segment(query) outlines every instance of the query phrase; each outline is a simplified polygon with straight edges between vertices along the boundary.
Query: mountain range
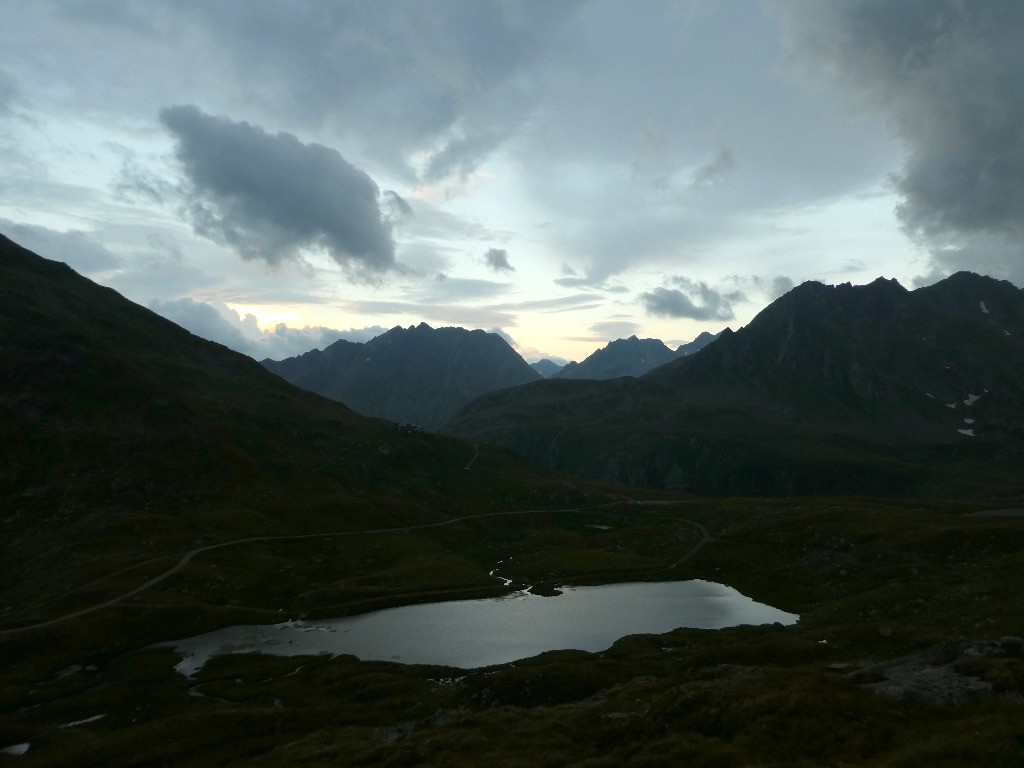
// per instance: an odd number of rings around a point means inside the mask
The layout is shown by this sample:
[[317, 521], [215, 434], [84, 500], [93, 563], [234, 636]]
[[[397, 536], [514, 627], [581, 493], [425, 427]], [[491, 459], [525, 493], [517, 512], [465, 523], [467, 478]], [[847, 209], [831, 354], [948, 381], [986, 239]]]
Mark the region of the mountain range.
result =
[[560, 367], [549, 359], [530, 365], [498, 334], [453, 327], [435, 329], [424, 323], [406, 328], [396, 327], [364, 344], [340, 340], [323, 349], [279, 361], [264, 359], [261, 364], [297, 387], [334, 399], [365, 415], [437, 430], [459, 410], [481, 395], [545, 378], [604, 379], [622, 376], [639, 376], [658, 366], [701, 349], [717, 337], [706, 332], [674, 351], [658, 340], [630, 338], [613, 341], [581, 362]]
[[[1024, 296], [1012, 284], [964, 272], [913, 292], [882, 278], [867, 286], [802, 284], [771, 304], [745, 328], [695, 340], [707, 346], [636, 377], [542, 380], [499, 335], [459, 329], [397, 328], [365, 344], [342, 343], [286, 361], [260, 364], [192, 334], [54, 262], [46, 261], [3, 238], [0, 325], [4, 372], [0, 393], [0, 491], [14, 509], [10, 534], [42, 508], [55, 520], [88, 520], [88, 507], [192, 509], [230, 498], [236, 510], [230, 521], [212, 513], [202, 525], [238, 525], [238, 501], [257, 509], [287, 498], [310, 500], [371, 493], [449, 494], [440, 478], [459, 468], [471, 449], [461, 442], [396, 429], [289, 385], [264, 368], [284, 367], [305, 388], [361, 384], [364, 399], [348, 397], [355, 406], [430, 428], [440, 424], [453, 436], [511, 451], [543, 467], [605, 481], [710, 494], [780, 495], [818, 493], [977, 495], [1019, 491], [1024, 447]], [[659, 358], [636, 353], [660, 344], [634, 338], [613, 342], [584, 362], [599, 376], [617, 369], [607, 361]], [[508, 383], [494, 384], [496, 370]]]
[[537, 380], [541, 378], [499, 335], [478, 330], [470, 331], [460, 328], [434, 328], [423, 323], [407, 328], [397, 327], [363, 344], [340, 340], [322, 350], [313, 350], [299, 356], [280, 361], [264, 360], [263, 365], [294, 385], [344, 403], [361, 414], [434, 429], [446, 422], [458, 409], [484, 393]]
[[581, 362], [571, 362], [546, 377], [560, 379], [609, 379], [625, 376], [638, 377], [660, 366], [703, 349], [718, 336], [704, 331], [691, 342], [681, 345], [674, 351], [659, 339], [638, 339], [635, 335], [628, 338], [615, 340], [593, 353]]
[[[831, 493], [824, 499], [702, 498], [595, 484], [537, 470], [503, 450], [362, 416], [332, 400], [295, 388], [249, 358], [197, 337], [115, 293], [0, 237], [0, 696], [0, 759], [45, 766], [118, 765], [596, 765], [934, 765], [1013, 764], [1020, 751], [1022, 681], [1019, 576], [1024, 562], [1018, 498], [951, 503], [945, 496], [1021, 492], [1021, 292], [1006, 283], [964, 274], [911, 293], [886, 280], [860, 288], [806, 284], [783, 297], [747, 326], [639, 378], [538, 381], [482, 396], [455, 420], [499, 416], [541, 446], [540, 458], [585, 474], [656, 486]], [[556, 648], [504, 666], [464, 668], [359, 659], [348, 652], [295, 656], [227, 652], [185, 678], [177, 641], [221, 627], [260, 624], [330, 636], [334, 619], [398, 605], [505, 595], [532, 585], [532, 599], [564, 613], [556, 586], [698, 579], [800, 615], [797, 624], [678, 629], [659, 635], [629, 633], [598, 653]], [[842, 490], [943, 494], [941, 501], [836, 498]]]
[[770, 495], [818, 493], [925, 494], [969, 494], [1020, 490], [1020, 467], [1024, 465], [1024, 293], [1009, 283], [968, 273], [958, 273], [934, 285], [912, 291], [882, 278], [867, 286], [802, 284], [771, 304], [743, 329], [725, 332], [702, 351], [660, 367], [641, 377], [601, 381], [548, 380], [484, 396], [465, 408], [445, 427], [450, 433], [504, 447], [546, 467], [610, 481], [703, 493]]

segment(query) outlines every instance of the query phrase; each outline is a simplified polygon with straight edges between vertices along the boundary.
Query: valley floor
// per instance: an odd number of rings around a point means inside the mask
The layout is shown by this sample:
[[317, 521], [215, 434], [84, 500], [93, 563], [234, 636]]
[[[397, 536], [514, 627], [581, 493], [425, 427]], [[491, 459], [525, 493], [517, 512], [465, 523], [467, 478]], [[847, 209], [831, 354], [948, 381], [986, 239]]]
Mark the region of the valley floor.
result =
[[[126, 572], [37, 608], [37, 628], [0, 635], [5, 670], [0, 696], [0, 760], [19, 765], [481, 765], [511, 766], [794, 765], [934, 766], [1017, 765], [1024, 761], [1024, 606], [1018, 583], [1024, 568], [1024, 519], [973, 513], [1020, 504], [947, 504], [839, 499], [658, 499], [608, 499], [589, 509], [455, 516], [445, 523], [302, 537], [263, 537], [194, 547], [189, 558]], [[510, 665], [474, 670], [364, 662], [352, 658], [231, 656], [217, 657], [190, 680], [174, 672], [175, 653], [150, 644], [230, 624], [343, 615], [445, 595], [453, 598], [497, 591], [489, 572], [498, 564], [515, 585], [593, 584], [622, 581], [701, 578], [728, 584], [755, 599], [801, 615], [800, 624], [624, 637], [605, 652], [556, 651]], [[113, 599], [146, 581], [148, 588], [119, 601]], [[74, 602], [99, 608], [72, 617]], [[5, 611], [6, 631], [17, 624]]]

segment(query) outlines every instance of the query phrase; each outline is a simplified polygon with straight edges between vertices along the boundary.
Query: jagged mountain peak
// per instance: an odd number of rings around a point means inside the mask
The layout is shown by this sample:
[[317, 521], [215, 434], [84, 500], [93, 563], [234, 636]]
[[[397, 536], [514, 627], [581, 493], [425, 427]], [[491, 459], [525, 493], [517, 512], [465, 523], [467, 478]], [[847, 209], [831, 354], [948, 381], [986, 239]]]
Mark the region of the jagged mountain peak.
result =
[[908, 290], [894, 280], [878, 279], [867, 285], [804, 283], [779, 298], [738, 331], [726, 330], [700, 353], [676, 360], [634, 380], [542, 383], [474, 403], [450, 423], [453, 433], [496, 443], [552, 468], [634, 483], [717, 493], [876, 492], [899, 494], [941, 488], [944, 494], [975, 486], [1024, 488], [1019, 469], [1024, 458], [1024, 292], [1003, 281], [962, 272], [926, 288]]
[[580, 363], [570, 363], [553, 375], [552, 379], [607, 379], [625, 376], [639, 377], [678, 358], [698, 351], [715, 339], [714, 335], [705, 332], [692, 342], [684, 344], [673, 350], [660, 340], [651, 338], [639, 338], [635, 335], [614, 340], [593, 353]]
[[400, 422], [411, 422], [430, 429], [438, 427], [463, 405], [483, 393], [534, 381], [541, 378], [511, 347], [501, 336], [478, 329], [472, 331], [457, 327], [433, 328], [424, 322], [407, 328], [398, 326], [363, 344], [349, 344], [281, 361], [264, 361], [265, 366], [295, 385], [342, 402], [360, 413]]
[[[1008, 283], [961, 272], [933, 286], [909, 291], [895, 280], [878, 279], [866, 285], [803, 283], [775, 301], [738, 332], [724, 333], [708, 355], [671, 364], [663, 375], [695, 382], [722, 379], [741, 374], [753, 381], [777, 387], [828, 386], [837, 392], [846, 389], [862, 394], [878, 395], [911, 386], [945, 390], [934, 370], [945, 371], [945, 358], [975, 358], [971, 345], [998, 343], [1000, 338], [1024, 329], [1024, 300], [1020, 291]], [[978, 338], [966, 331], [970, 324], [980, 324]], [[995, 306], [999, 312], [999, 323], [995, 322]]]

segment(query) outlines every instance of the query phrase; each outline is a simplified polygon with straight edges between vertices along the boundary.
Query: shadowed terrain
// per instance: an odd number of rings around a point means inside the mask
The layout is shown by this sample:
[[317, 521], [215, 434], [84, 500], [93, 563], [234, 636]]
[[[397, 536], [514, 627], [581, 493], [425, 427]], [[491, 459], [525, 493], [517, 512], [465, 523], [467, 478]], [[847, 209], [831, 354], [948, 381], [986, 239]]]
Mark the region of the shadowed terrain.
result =
[[605, 381], [545, 381], [485, 395], [466, 407], [445, 427], [452, 434], [504, 447], [540, 465], [580, 476], [640, 486], [700, 493], [764, 495], [855, 493], [876, 495], [965, 496], [1021, 492], [1024, 446], [1024, 293], [1007, 282], [960, 272], [931, 287], [908, 291], [893, 281], [878, 280], [866, 286], [803, 284], [776, 301], [738, 332], [727, 331], [698, 353], [662, 366], [640, 378]]
[[[506, 454], [442, 436], [402, 431], [290, 386], [249, 359], [197, 338], [71, 271], [0, 240], [0, 512], [5, 535], [0, 540], [0, 761], [29, 766], [118, 764], [126, 766], [357, 765], [518, 766], [962, 766], [1019, 764], [1024, 730], [1024, 648], [1019, 575], [1024, 567], [1024, 497], [964, 502], [857, 498], [703, 498], [572, 481], [530, 467]], [[272, 657], [240, 653], [217, 657], [190, 679], [173, 670], [180, 657], [159, 644], [227, 625], [353, 615], [386, 606], [501, 594], [500, 576], [545, 595], [556, 585], [699, 578], [721, 582], [800, 617], [798, 624], [626, 636], [597, 654], [564, 649], [495, 668], [469, 669], [359, 661], [351, 656]]]
[[461, 328], [434, 328], [422, 323], [408, 328], [397, 327], [363, 344], [340, 340], [322, 350], [312, 350], [302, 355], [280, 361], [264, 360], [262, 364], [294, 385], [347, 404], [360, 413], [399, 422], [409, 422], [432, 430], [446, 422], [457, 410], [481, 394], [537, 380], [541, 377], [500, 336], [480, 330], [468, 331]]

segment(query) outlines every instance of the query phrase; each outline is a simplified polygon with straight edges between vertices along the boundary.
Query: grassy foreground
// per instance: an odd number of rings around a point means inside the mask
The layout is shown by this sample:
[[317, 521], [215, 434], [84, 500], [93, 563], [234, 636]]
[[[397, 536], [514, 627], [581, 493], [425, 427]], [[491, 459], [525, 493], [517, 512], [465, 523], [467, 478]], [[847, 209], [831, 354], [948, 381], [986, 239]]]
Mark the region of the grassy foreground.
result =
[[[1007, 766], [1024, 764], [1024, 659], [1014, 638], [1024, 634], [1024, 518], [971, 516], [972, 511], [1024, 503], [948, 504], [862, 500], [681, 500], [651, 498], [583, 511], [477, 518], [448, 526], [355, 536], [252, 542], [202, 553], [180, 572], [122, 604], [36, 630], [0, 634], [0, 745], [31, 744], [24, 756], [0, 756], [11, 765], [186, 765], [803, 766]], [[278, 658], [244, 654], [217, 658], [190, 681], [174, 672], [175, 654], [148, 645], [229, 624], [344, 615], [400, 603], [494, 594], [496, 581], [486, 574], [501, 560], [503, 576], [539, 586], [636, 580], [700, 578], [723, 582], [762, 602], [802, 615], [800, 624], [624, 637], [604, 653], [558, 651], [512, 665], [476, 670], [361, 662], [351, 657]], [[35, 608], [39, 619], [138, 584], [173, 563], [170, 555], [90, 583], [53, 606]], [[695, 522], [705, 526], [712, 539], [687, 557], [703, 537]], [[890, 661], [904, 657], [903, 685]]]

